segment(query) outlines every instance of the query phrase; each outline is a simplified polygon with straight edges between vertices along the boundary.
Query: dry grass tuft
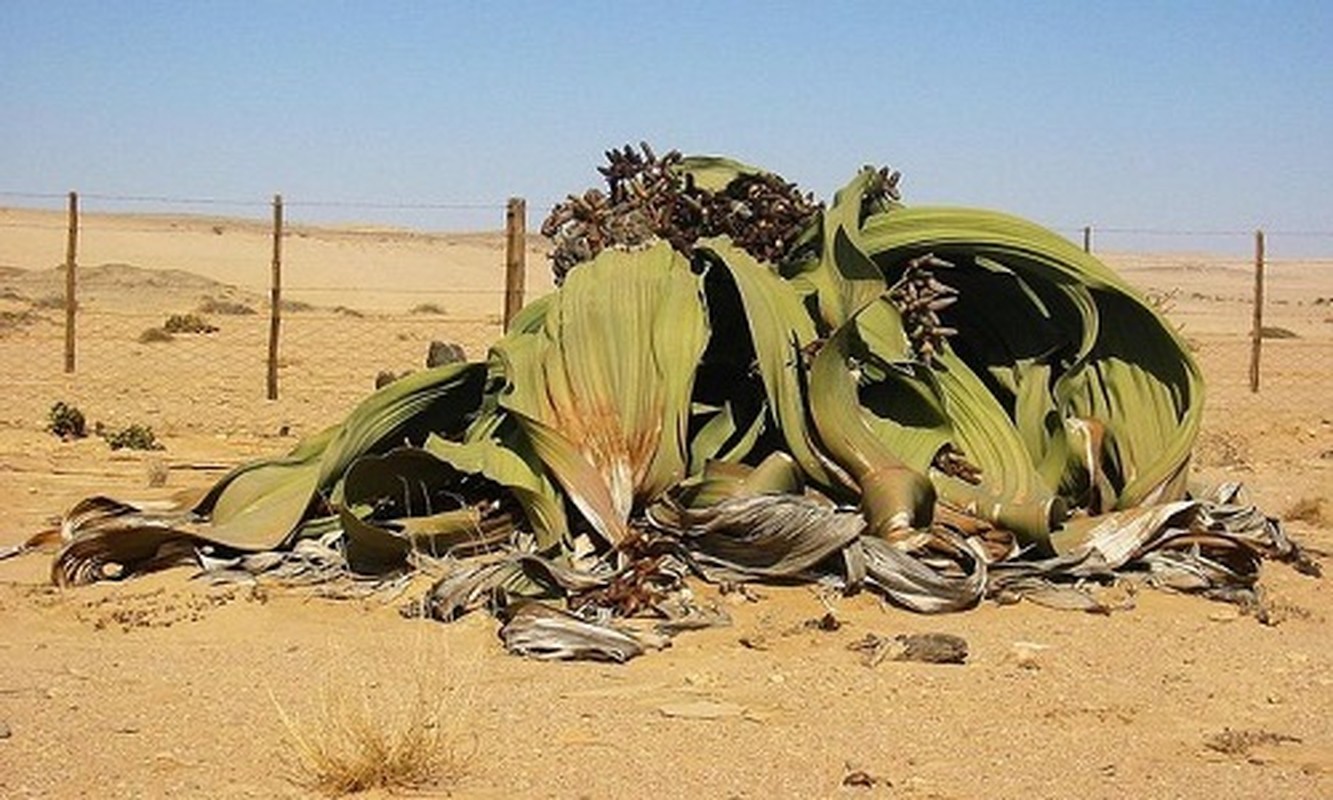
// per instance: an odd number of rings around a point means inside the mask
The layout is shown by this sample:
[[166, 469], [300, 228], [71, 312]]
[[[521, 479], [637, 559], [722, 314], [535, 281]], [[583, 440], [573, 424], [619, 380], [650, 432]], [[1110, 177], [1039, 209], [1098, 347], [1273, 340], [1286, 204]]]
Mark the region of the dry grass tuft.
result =
[[1235, 730], [1228, 727], [1221, 731], [1205, 737], [1204, 744], [1209, 749], [1229, 755], [1247, 755], [1254, 747], [1278, 745], [1286, 743], [1300, 743], [1303, 739], [1295, 736], [1258, 729]]
[[283, 743], [295, 783], [334, 797], [373, 789], [396, 790], [450, 787], [465, 775], [476, 744], [470, 730], [474, 704], [472, 690], [443, 679], [448, 670], [417, 668], [412, 669], [401, 682], [378, 683], [363, 676], [339, 679], [327, 678], [319, 693], [317, 706], [306, 719], [295, 718], [273, 699], [286, 734]]

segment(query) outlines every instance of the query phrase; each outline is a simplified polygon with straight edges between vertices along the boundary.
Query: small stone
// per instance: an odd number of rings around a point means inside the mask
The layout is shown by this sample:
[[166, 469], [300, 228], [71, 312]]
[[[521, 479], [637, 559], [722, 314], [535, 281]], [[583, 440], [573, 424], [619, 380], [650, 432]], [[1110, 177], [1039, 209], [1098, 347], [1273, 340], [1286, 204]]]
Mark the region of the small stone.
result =
[[1236, 621], [1240, 616], [1239, 610], [1233, 606], [1228, 606], [1211, 612], [1208, 616], [1208, 619], [1213, 622], [1222, 623], [1227, 623]]
[[467, 356], [461, 345], [451, 342], [444, 342], [436, 340], [430, 343], [425, 366], [429, 368], [467, 361]]
[[842, 627], [842, 622], [831, 612], [826, 612], [822, 617], [808, 619], [803, 622], [803, 627], [807, 629], [812, 629], [827, 632], [834, 632], [838, 630]]
[[899, 635], [894, 639], [902, 646], [902, 652], [894, 656], [894, 660], [939, 664], [961, 664], [966, 661], [969, 649], [966, 640], [953, 634], [937, 633]]
[[0, 740], [10, 739], [12, 735], [12, 730], [8, 723], [0, 719]]
[[1049, 645], [1027, 642], [1015, 642], [1011, 648], [1010, 654], [1015, 663], [1022, 669], [1035, 671], [1042, 669], [1042, 662], [1041, 653], [1049, 648]]
[[872, 788], [879, 783], [879, 779], [862, 770], [856, 770], [845, 775], [842, 781], [842, 785], [846, 787], [865, 788]]

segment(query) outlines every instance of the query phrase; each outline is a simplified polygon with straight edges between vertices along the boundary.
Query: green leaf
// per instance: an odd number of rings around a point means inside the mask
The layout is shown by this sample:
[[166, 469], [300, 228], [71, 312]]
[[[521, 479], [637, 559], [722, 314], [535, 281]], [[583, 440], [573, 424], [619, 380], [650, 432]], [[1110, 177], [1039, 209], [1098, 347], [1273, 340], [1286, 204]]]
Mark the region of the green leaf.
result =
[[511, 334], [493, 348], [502, 360], [507, 383], [500, 405], [516, 416], [541, 460], [599, 535], [614, 546], [628, 536], [627, 520], [633, 509], [649, 502], [685, 476], [687, 458], [686, 433], [695, 369], [708, 338], [700, 281], [686, 260], [663, 242], [645, 250], [633, 252], [608, 250], [570, 274], [564, 286], [552, 296], [544, 325], [539, 332]]
[[847, 186], [837, 191], [833, 202], [821, 215], [819, 224], [821, 251], [820, 258], [795, 267], [791, 276], [812, 287], [816, 294], [820, 318], [827, 329], [838, 328], [886, 289], [884, 276], [870, 258], [862, 240], [862, 202], [867, 190], [877, 179], [876, 171], [866, 166]]
[[424, 450], [461, 472], [480, 475], [511, 491], [522, 506], [536, 536], [538, 549], [545, 550], [556, 545], [568, 538], [569, 532], [561, 498], [553, 487], [516, 453], [490, 441], [477, 441], [459, 444], [431, 435], [423, 446]]
[[690, 176], [697, 187], [709, 192], [718, 193], [725, 191], [731, 182], [744, 175], [755, 175], [766, 174], [764, 171], [729, 158], [713, 156], [686, 156], [672, 169], [679, 174]]
[[812, 480], [826, 487], [850, 488], [850, 481], [837, 466], [820, 452], [807, 425], [804, 391], [804, 354], [817, 341], [814, 325], [795, 288], [724, 237], [700, 241], [699, 250], [710, 257], [713, 267], [724, 268], [738, 289], [756, 358], [755, 364], [763, 383], [769, 409], [791, 453]]
[[339, 426], [334, 426], [301, 443], [287, 456], [250, 463], [237, 469], [219, 481], [194, 510], [210, 519], [208, 524], [191, 531], [209, 541], [244, 550], [271, 550], [289, 539], [318, 508], [320, 496], [334, 493], [335, 485], [354, 460], [364, 454], [388, 449], [408, 439], [422, 440], [431, 432], [458, 436], [480, 404], [486, 371], [484, 364], [453, 364], [408, 375], [367, 397]]
[[479, 505], [466, 502], [461, 491], [466, 474], [424, 449], [404, 446], [382, 455], [367, 455], [356, 460], [347, 471], [340, 517], [346, 537], [348, 563], [357, 571], [372, 573], [405, 566], [408, 553], [415, 550], [438, 556], [457, 551], [468, 552], [495, 546], [507, 540], [514, 529], [513, 523], [499, 511], [498, 496], [480, 498]]
[[[1061, 237], [1034, 224], [1007, 215], [972, 209], [914, 208], [874, 215], [866, 221], [862, 236], [868, 253], [887, 270], [927, 251], [952, 262], [1011, 272], [1039, 299], [1055, 332], [1073, 346], [1060, 353], [1034, 353], [1029, 340], [1032, 328], [1022, 321], [1041, 318], [1033, 303], [991, 302], [986, 337], [960, 329], [960, 340], [990, 351], [979, 359], [1002, 369], [1000, 349], [1045, 361], [1049, 367], [1050, 407], [1039, 397], [1041, 386], [1023, 387], [1022, 438], [1029, 453], [1040, 460], [1048, 480], [1057, 462], [1065, 465], [1060, 484], [1067, 493], [1084, 494], [1104, 478], [1119, 509], [1182, 497], [1186, 467], [1202, 414], [1203, 382], [1197, 366], [1170, 324], [1109, 268]], [[1066, 431], [1088, 425], [1100, 426], [1106, 434], [1097, 470], [1089, 470]], [[962, 301], [955, 313], [965, 319]], [[1077, 481], [1075, 472], [1092, 473]]]
[[871, 423], [857, 396], [857, 379], [851, 365], [860, 342], [854, 320], [837, 329], [814, 358], [810, 378], [809, 396], [810, 408], [820, 440], [833, 459], [853, 477], [861, 493], [861, 505], [872, 535], [883, 536], [910, 528], [926, 527], [932, 516], [936, 493], [927, 477], [904, 461]]

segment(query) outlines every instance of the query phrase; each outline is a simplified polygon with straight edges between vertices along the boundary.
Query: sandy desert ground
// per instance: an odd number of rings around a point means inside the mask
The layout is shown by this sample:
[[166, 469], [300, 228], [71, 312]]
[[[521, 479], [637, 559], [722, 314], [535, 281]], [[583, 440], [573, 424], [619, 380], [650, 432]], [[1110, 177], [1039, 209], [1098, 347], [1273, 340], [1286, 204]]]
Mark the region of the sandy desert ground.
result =
[[[732, 626], [681, 635], [670, 648], [624, 665], [535, 663], [503, 653], [493, 620], [477, 613], [449, 626], [401, 617], [402, 597], [333, 601], [309, 589], [208, 587], [180, 570], [64, 592], [47, 585], [48, 555], [0, 561], [0, 797], [305, 797], [312, 791], [292, 781], [292, 740], [284, 716], [312, 726], [328, 696], [353, 696], [390, 715], [423, 684], [443, 702], [447, 729], [459, 731], [457, 761], [442, 784], [419, 793], [468, 797], [1117, 797], [1329, 797], [1333, 795], [1333, 581], [1269, 564], [1262, 578], [1271, 624], [1199, 598], [1146, 591], [1111, 616], [988, 604], [967, 613], [929, 618], [886, 607], [867, 594], [836, 600], [837, 631], [805, 625], [826, 609], [806, 587], [762, 587], [753, 600], [698, 587], [732, 616]], [[379, 229], [295, 229], [287, 239], [286, 297], [311, 306], [286, 317], [280, 400], [264, 400], [264, 315], [210, 315], [219, 332], [144, 345], [141, 331], [211, 300], [263, 308], [271, 247], [265, 223], [191, 217], [89, 216], [82, 238], [79, 370], [62, 374], [62, 311], [47, 299], [60, 292], [64, 232], [60, 213], [0, 209], [0, 350], [0, 547], [18, 543], [86, 494], [158, 500], [205, 488], [230, 465], [290, 448], [301, 436], [338, 420], [371, 386], [376, 370], [417, 367], [431, 339], [454, 339], [479, 358], [498, 329], [503, 251], [499, 234], [435, 235]], [[1302, 542], [1326, 554], [1333, 546], [1333, 262], [1283, 263], [1270, 269], [1268, 319], [1295, 336], [1265, 341], [1263, 391], [1253, 396], [1246, 385], [1251, 274], [1243, 260], [1179, 254], [1109, 254], [1106, 261], [1165, 303], [1195, 348], [1210, 383], [1207, 417], [1193, 470], [1201, 481], [1238, 480]], [[972, 655], [961, 667], [888, 662], [869, 668], [847, 646], [861, 637], [927, 631], [966, 637]], [[150, 424], [167, 449], [152, 453], [112, 451], [98, 438], [63, 443], [44, 431], [47, 410], [59, 399], [110, 425]], [[550, 290], [539, 239], [528, 253], [531, 293]]]

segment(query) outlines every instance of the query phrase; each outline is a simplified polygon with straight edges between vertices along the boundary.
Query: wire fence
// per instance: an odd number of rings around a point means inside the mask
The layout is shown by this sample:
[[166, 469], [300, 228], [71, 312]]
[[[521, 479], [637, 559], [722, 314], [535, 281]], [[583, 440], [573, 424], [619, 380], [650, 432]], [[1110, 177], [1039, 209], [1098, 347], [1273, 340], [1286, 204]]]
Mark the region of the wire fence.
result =
[[[377, 375], [424, 368], [432, 341], [457, 344], [469, 358], [481, 358], [503, 330], [508, 252], [505, 204], [283, 203], [294, 212], [278, 229], [254, 211], [267, 204], [214, 199], [80, 195], [73, 237], [68, 210], [11, 207], [0, 209], [0, 366], [8, 378], [0, 424], [42, 424], [56, 400], [77, 405], [85, 414], [112, 427], [143, 423], [166, 435], [306, 433], [338, 420], [375, 386]], [[469, 233], [397, 228], [375, 221], [323, 226], [301, 220], [303, 208], [335, 209], [356, 221], [399, 205], [438, 214], [438, 230], [459, 230], [482, 211], [488, 224]], [[529, 298], [550, 290], [551, 282], [540, 240], [518, 239]], [[276, 241], [281, 253], [279, 344], [270, 349]], [[10, 193], [0, 198], [53, 203], [65, 197]], [[141, 202], [155, 207], [152, 213], [125, 213], [124, 204]], [[276, 399], [265, 390], [270, 371], [277, 373]], [[74, 287], [67, 285], [66, 260], [76, 262]], [[197, 213], [202, 205], [228, 214]]]
[[[275, 228], [265, 213], [271, 202], [236, 199], [81, 194], [75, 257], [70, 258], [66, 195], [0, 192], [0, 251], [0, 367], [8, 377], [0, 425], [42, 425], [54, 401], [70, 402], [109, 426], [143, 423], [166, 435], [305, 434], [339, 420], [374, 387], [377, 374], [423, 368], [432, 341], [458, 343], [469, 358], [480, 358], [503, 330], [507, 288], [512, 293], [514, 250], [522, 251], [520, 279], [528, 300], [552, 289], [544, 242], [535, 237], [507, 240], [505, 203], [385, 203], [287, 199], [276, 239], [281, 249], [280, 340], [272, 353]], [[1208, 424], [1220, 430], [1236, 418], [1286, 411], [1296, 414], [1328, 409], [1333, 375], [1333, 258], [1285, 255], [1289, 252], [1333, 252], [1333, 231], [1268, 231], [1264, 256], [1243, 254], [1255, 232], [1215, 230], [1186, 231], [1086, 226], [1059, 231], [1086, 246], [1143, 291], [1177, 325], [1199, 360], [1209, 385]], [[404, 211], [434, 222], [405, 229], [385, 222]], [[1256, 351], [1256, 262], [1262, 265], [1258, 345]], [[71, 259], [78, 265], [72, 295], [63, 265]], [[265, 383], [275, 370], [279, 392], [270, 400]], [[69, 345], [76, 353], [73, 372], [66, 372]], [[67, 340], [67, 314], [73, 312], [73, 341]], [[325, 225], [331, 212], [344, 221]]]

